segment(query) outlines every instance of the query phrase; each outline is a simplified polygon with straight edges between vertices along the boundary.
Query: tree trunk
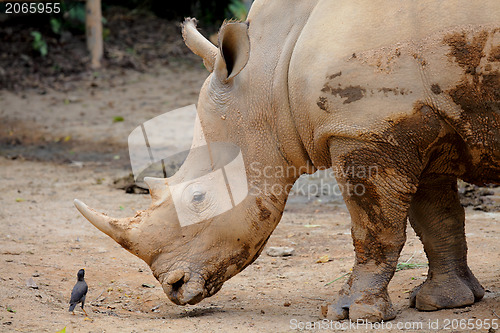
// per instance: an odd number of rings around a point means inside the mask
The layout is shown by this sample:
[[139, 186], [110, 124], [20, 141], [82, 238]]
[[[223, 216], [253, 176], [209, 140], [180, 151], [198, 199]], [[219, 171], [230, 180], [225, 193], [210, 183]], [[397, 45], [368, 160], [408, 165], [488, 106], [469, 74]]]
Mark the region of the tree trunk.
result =
[[101, 0], [86, 0], [86, 30], [87, 46], [90, 53], [91, 59], [91, 69], [97, 69], [101, 67], [101, 62], [103, 54], [102, 26]]

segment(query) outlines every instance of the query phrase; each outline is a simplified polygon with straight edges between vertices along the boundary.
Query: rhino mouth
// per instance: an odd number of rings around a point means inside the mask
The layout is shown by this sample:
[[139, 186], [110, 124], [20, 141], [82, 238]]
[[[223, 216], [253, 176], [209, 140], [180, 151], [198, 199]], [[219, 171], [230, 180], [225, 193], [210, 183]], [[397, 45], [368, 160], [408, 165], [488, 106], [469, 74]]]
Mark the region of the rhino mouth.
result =
[[216, 286], [208, 287], [205, 279], [198, 273], [182, 269], [178, 269], [172, 272], [160, 274], [158, 279], [161, 284], [164, 291], [168, 298], [174, 303], [178, 305], [184, 305], [188, 304], [193, 305], [198, 303], [205, 298], [213, 295], [222, 287], [222, 283]]

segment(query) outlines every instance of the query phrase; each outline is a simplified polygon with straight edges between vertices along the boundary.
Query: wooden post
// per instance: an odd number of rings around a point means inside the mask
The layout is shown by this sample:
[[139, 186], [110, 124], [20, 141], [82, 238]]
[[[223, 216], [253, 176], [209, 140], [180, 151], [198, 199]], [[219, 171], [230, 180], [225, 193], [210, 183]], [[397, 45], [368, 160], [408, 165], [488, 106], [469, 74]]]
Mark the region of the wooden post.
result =
[[97, 69], [101, 67], [101, 62], [103, 54], [102, 24], [101, 0], [86, 0], [86, 32], [87, 46], [90, 53], [91, 59], [91, 69]]

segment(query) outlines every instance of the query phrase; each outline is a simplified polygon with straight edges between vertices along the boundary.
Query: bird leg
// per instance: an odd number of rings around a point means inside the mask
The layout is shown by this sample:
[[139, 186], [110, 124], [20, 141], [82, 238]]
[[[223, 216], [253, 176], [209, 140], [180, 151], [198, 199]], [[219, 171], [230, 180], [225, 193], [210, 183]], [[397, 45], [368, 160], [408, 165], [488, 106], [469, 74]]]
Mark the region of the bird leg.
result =
[[86, 316], [84, 319], [84, 320], [88, 320], [93, 322], [93, 319], [89, 317], [88, 316], [88, 315], [84, 308], [83, 307], [82, 305], [82, 309]]
[[88, 317], [88, 315], [84, 308], [82, 307], [83, 312], [85, 313], [86, 317]]

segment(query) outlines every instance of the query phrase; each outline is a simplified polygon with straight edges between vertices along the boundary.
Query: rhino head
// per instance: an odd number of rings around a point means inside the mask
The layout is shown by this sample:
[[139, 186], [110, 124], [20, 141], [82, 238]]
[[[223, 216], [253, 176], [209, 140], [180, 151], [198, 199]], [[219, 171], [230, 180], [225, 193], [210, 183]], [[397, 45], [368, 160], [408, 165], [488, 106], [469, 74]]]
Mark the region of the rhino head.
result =
[[[251, 45], [252, 41], [260, 39], [262, 32], [253, 30], [251, 16], [247, 22], [230, 22], [223, 25], [219, 33], [219, 48], [215, 46], [198, 32], [195, 19], [186, 19], [183, 25], [183, 37], [187, 46], [196, 54], [202, 57], [206, 68], [211, 72], [201, 90], [198, 103], [198, 115], [204, 136], [196, 125], [193, 146], [223, 142], [239, 147], [244, 162], [248, 194], [231, 209], [215, 216], [207, 213], [204, 221], [182, 226], [179, 220], [179, 207], [174, 206], [171, 184], [196, 179], [207, 156], [200, 150], [192, 149], [177, 173], [169, 178], [146, 178], [152, 198], [152, 204], [148, 209], [137, 212], [134, 217], [121, 219], [111, 218], [90, 208], [80, 201], [75, 200], [76, 207], [93, 225], [148, 264], [170, 300], [179, 305], [195, 304], [217, 292], [224, 282], [242, 270], [257, 258], [281, 217], [289, 191], [301, 173], [315, 171], [304, 167], [310, 164], [308, 156], [297, 132], [288, 106], [287, 69], [293, 46], [288, 40], [274, 41], [271, 48], [267, 45]], [[183, 199], [184, 208], [197, 210], [199, 216], [209, 212], [217, 202], [210, 193], [215, 190], [209, 186], [197, 184]], [[282, 24], [276, 27], [293, 36], [290, 27]]]

